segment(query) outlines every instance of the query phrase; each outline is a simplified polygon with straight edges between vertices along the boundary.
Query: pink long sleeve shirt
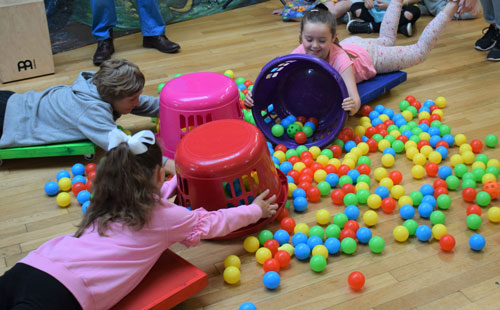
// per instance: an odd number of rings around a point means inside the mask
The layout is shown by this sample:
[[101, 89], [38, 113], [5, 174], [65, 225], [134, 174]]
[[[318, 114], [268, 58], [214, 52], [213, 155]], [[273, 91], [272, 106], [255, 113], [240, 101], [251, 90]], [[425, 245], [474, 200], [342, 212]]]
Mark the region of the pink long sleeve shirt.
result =
[[106, 233], [107, 237], [101, 237], [91, 225], [80, 238], [76, 238], [71, 234], [58, 237], [45, 243], [25, 257], [21, 262], [50, 274], [63, 284], [75, 297], [85, 310], [102, 309], [109, 309], [136, 287], [152, 267], [164, 250], [177, 241], [189, 247], [197, 244], [202, 240], [225, 235], [244, 226], [257, 222], [262, 216], [262, 209], [255, 204], [209, 212], [201, 208], [191, 211], [167, 201], [176, 188], [176, 177], [162, 186], [160, 203], [155, 206], [150, 223], [139, 231], [134, 231], [119, 223], [112, 223]]

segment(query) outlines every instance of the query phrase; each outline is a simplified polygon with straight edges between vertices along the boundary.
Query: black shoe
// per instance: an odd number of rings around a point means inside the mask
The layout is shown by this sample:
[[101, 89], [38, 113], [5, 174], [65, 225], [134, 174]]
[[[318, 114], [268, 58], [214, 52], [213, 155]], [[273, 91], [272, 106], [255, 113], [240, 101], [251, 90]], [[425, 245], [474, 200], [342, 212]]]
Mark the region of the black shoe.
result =
[[488, 54], [487, 56], [487, 60], [494, 61], [500, 61], [500, 39], [496, 44], [491, 50]]
[[110, 37], [110, 38], [103, 40], [98, 41], [98, 45], [95, 53], [93, 57], [93, 61], [94, 65], [99, 66], [105, 61], [111, 58], [111, 56], [114, 52], [113, 38]]
[[373, 31], [373, 27], [371, 23], [369, 22], [365, 22], [353, 20], [351, 20], [347, 25], [346, 27], [349, 32], [353, 34], [360, 33], [372, 33]]
[[413, 25], [410, 23], [406, 23], [408, 24], [404, 24], [398, 27], [398, 33], [400, 33], [406, 36], [407, 37], [411, 37], [413, 34]]
[[169, 40], [168, 39], [165, 35], [161, 35], [159, 36], [144, 36], [143, 39], [143, 47], [148, 48], [154, 48], [160, 51], [160, 52], [169, 53], [173, 53], [177, 52], [180, 48], [180, 46], [176, 43]]
[[349, 24], [349, 22], [353, 19], [352, 16], [351, 12], [346, 12], [346, 13], [341, 19], [343, 23], [348, 24]]
[[483, 32], [484, 36], [478, 40], [476, 41], [475, 46], [476, 49], [482, 51], [486, 51], [492, 49], [500, 38], [500, 32], [493, 24], [488, 27], [489, 28], [484, 28], [482, 32]]

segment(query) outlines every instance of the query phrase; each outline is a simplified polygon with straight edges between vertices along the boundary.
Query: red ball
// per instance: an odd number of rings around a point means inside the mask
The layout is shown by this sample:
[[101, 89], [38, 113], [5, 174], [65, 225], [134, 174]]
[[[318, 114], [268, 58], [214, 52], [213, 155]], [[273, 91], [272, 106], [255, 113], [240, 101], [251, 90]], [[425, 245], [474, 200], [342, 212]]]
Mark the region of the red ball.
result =
[[306, 140], [307, 142], [307, 137], [305, 133], [301, 131], [299, 131], [295, 134], [294, 139], [297, 144], [305, 144]]
[[462, 190], [462, 196], [464, 200], [464, 201], [469, 202], [473, 202], [475, 199], [477, 193], [475, 189], [470, 187], [468, 187]]
[[91, 194], [93, 191], [93, 180], [91, 179], [89, 179], [86, 184], [86, 190], [90, 192]]
[[331, 192], [331, 198], [334, 204], [339, 205], [343, 205], [343, 202], [345, 194], [341, 189], [336, 189]]
[[386, 137], [388, 134], [387, 130], [383, 129], [381, 130], [379, 130], [378, 133], [384, 137]]
[[80, 191], [85, 190], [87, 189], [86, 184], [85, 184], [81, 182], [78, 182], [72, 185], [72, 191], [75, 196], [77, 196], [77, 195]]
[[274, 259], [275, 259], [279, 262], [280, 268], [286, 268], [289, 264], [291, 259], [290, 254], [286, 251], [282, 250], [278, 250], [274, 257]]
[[394, 170], [389, 173], [389, 177], [393, 182], [394, 185], [396, 185], [400, 184], [403, 178], [403, 176], [401, 172], [397, 170]]
[[339, 240], [342, 241], [343, 239], [348, 237], [353, 239], [356, 240], [356, 234], [353, 230], [348, 228], [343, 228], [340, 233]]
[[435, 188], [433, 196], [437, 199], [440, 195], [445, 194], [449, 194], [449, 192], [447, 188], [445, 187], [440, 186], [440, 187]]
[[426, 124], [430, 126], [431, 121], [428, 119], [421, 119], [418, 124]]
[[378, 129], [376, 130], [380, 132], [382, 130], [386, 130], [387, 128], [387, 126], [383, 123], [381, 123], [375, 126], [375, 128]]
[[352, 272], [348, 277], [348, 283], [352, 290], [358, 291], [362, 289], [365, 283], [365, 277], [361, 272], [355, 271], [356, 272]]
[[472, 204], [468, 206], [466, 212], [467, 215], [473, 214], [477, 214], [477, 215], [481, 216], [482, 212], [481, 208], [477, 205], [476, 204]]
[[393, 121], [389, 119], [390, 120], [387, 120], [383, 122], [387, 127], [386, 128], [390, 126], [390, 125], [394, 125], [394, 122]]
[[300, 155], [300, 159], [303, 161], [304, 159], [309, 158], [313, 159], [313, 156], [311, 152], [307, 151], [303, 151]]
[[97, 165], [94, 163], [90, 163], [85, 166], [85, 171], [87, 176], [90, 171], [95, 171], [97, 169]]
[[282, 219], [280, 223], [281, 228], [288, 232], [291, 236], [294, 232], [294, 229], [296, 225], [296, 223], [294, 219], [290, 217], [286, 217]]
[[396, 139], [402, 141], [404, 143], [405, 143], [409, 140], [408, 137], [405, 136], [405, 135], [401, 135]]
[[351, 169], [348, 165], [344, 164], [343, 164], [339, 166], [337, 170], [337, 173], [339, 177], [346, 175]]
[[299, 116], [295, 119], [298, 121], [303, 124], [305, 124], [307, 122], [307, 118], [304, 116]]
[[332, 164], [327, 164], [324, 168], [325, 172], [328, 174], [332, 173], [336, 173], [337, 172], [337, 168]]
[[352, 128], [348, 127], [343, 127], [345, 128], [341, 131], [341, 134], [347, 135], [346, 136], [350, 141], [354, 136], [354, 132]]
[[482, 141], [475, 139], [471, 141], [470, 144], [471, 147], [473, 152], [477, 154], [478, 153], [480, 153], [483, 147]]
[[381, 207], [384, 213], [390, 214], [395, 210], [396, 206], [396, 202], [393, 198], [389, 197], [382, 199]]
[[453, 236], [449, 234], [444, 234], [439, 241], [440, 246], [442, 249], [443, 250], [447, 252], [452, 251], [455, 246], [455, 240]]
[[288, 150], [286, 146], [282, 144], [277, 144], [275, 148], [275, 151], [283, 151], [285, 154], [287, 150]]
[[436, 148], [440, 146], [443, 146], [447, 148], [448, 150], [449, 148], [449, 146], [447, 142], [443, 140], [441, 140], [436, 143]]
[[368, 116], [373, 110], [373, 108], [372, 107], [368, 105], [365, 105], [361, 107], [360, 112], [362, 116]]
[[242, 92], [242, 93], [246, 95], [247, 94], [249, 90], [246, 88], [240, 91]]
[[439, 167], [436, 163], [430, 162], [426, 164], [425, 168], [426, 172], [429, 177], [433, 177], [437, 175], [439, 168]]
[[341, 140], [345, 143], [350, 140], [345, 134], [341, 133], [336, 137]]
[[353, 220], [349, 220], [345, 223], [344, 228], [345, 229], [349, 229], [356, 233], [359, 228], [359, 223], [357, 221]]
[[316, 202], [320, 200], [321, 194], [320, 190], [316, 187], [310, 186], [306, 191], [306, 195], [307, 199], [311, 202]]
[[370, 138], [375, 134], [377, 133], [377, 129], [374, 127], [368, 127], [365, 131], [365, 136], [369, 138]]
[[366, 141], [366, 143], [367, 143], [369, 147], [369, 151], [372, 152], [376, 152], [378, 148], [378, 142], [375, 140], [371, 138]]
[[369, 166], [366, 164], [362, 164], [357, 167], [358, 172], [361, 174], [369, 175], [371, 170], [370, 166]]
[[356, 193], [356, 191], [355, 186], [349, 183], [344, 184], [341, 188], [341, 189], [344, 193], [345, 194], [352, 193]]
[[499, 195], [500, 197], [500, 184], [495, 181], [488, 181], [487, 183], [483, 185], [483, 191], [485, 191], [490, 194], [490, 195], [492, 199], [496, 199]]
[[314, 172], [312, 168], [307, 167], [303, 169], [302, 169], [300, 173], [301, 177], [303, 175], [307, 175], [311, 177], [311, 181], [312, 183], [312, 179], [314, 175]]
[[290, 170], [287, 175], [293, 178], [295, 184], [299, 183], [298, 182], [298, 181], [300, 174], [301, 173], [296, 170]]
[[431, 114], [430, 118], [429, 119], [430, 123], [431, 122], [435, 120], [437, 120], [441, 121], [441, 116], [438, 114]]
[[311, 167], [314, 162], [315, 162], [313, 158], [305, 157], [307, 158], [302, 159], [302, 161], [305, 165], [307, 167]]
[[406, 97], [405, 100], [409, 102], [411, 104], [416, 101], [416, 98], [413, 96], [410, 95]]
[[279, 247], [280, 246], [277, 240], [273, 239], [269, 239], [264, 243], [264, 247], [268, 248], [271, 251], [273, 258]]
[[332, 145], [331, 147], [330, 145], [330, 150], [332, 151], [334, 158], [340, 158], [340, 157], [342, 153], [342, 148], [338, 145]]
[[280, 264], [278, 260], [273, 258], [270, 258], [266, 260], [263, 265], [263, 268], [265, 272], [273, 271], [278, 272], [280, 271]]
[[437, 179], [433, 182], [433, 186], [435, 190], [440, 187], [444, 187], [447, 188], [447, 184], [445, 180], [439, 178]]
[[315, 173], [318, 169], [319, 170], [324, 168], [322, 164], [318, 162], [314, 162], [311, 166], [311, 168]]
[[312, 184], [312, 182], [300, 182], [299, 180], [299, 185], [298, 183], [297, 187], [302, 189], [307, 192], [308, 189], [311, 188]]
[[89, 180], [94, 180], [96, 176], [97, 171], [96, 173], [95, 169], [94, 171], [89, 171], [87, 174], [88, 181]]
[[289, 217], [289, 213], [288, 209], [284, 208], [282, 208], [281, 211], [277, 211], [279, 212], [276, 218], [276, 221], [281, 222], [282, 219], [288, 217]]
[[414, 106], [417, 110], [418, 111], [421, 107], [421, 103], [418, 101], [413, 101], [415, 102], [411, 103], [411, 106]]
[[429, 107], [429, 109], [431, 113], [435, 110], [438, 109], [440, 109], [438, 105], [434, 104], [433, 105]]
[[353, 141], [356, 143], [357, 146], [359, 143], [363, 142], [362, 137], [360, 136], [354, 136], [352, 140]]
[[243, 84], [248, 87], [249, 86], [253, 84], [253, 82], [249, 80], [246, 80]]
[[430, 145], [430, 142], [426, 140], [421, 140], [417, 143], [417, 147], [419, 151], [424, 145]]
[[299, 178], [298, 182], [301, 183], [307, 183], [311, 184], [313, 181], [313, 177], [312, 177], [308, 174], [301, 174], [299, 177]]
[[312, 122], [316, 127], [317, 128], [319, 124], [318, 119], [314, 117], [310, 117], [306, 120]]
[[293, 165], [301, 160], [300, 159], [298, 156], [294, 155], [289, 158], [288, 159], [289, 162]]

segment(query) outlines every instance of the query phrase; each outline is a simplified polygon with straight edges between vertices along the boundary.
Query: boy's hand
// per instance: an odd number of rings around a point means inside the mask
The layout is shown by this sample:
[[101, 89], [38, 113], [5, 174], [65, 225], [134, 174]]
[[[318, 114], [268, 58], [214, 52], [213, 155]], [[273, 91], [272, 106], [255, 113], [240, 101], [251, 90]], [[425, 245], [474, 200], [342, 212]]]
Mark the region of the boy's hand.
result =
[[275, 202], [276, 200], [276, 195], [272, 195], [272, 196], [266, 199], [266, 198], [269, 194], [269, 189], [266, 189], [266, 190], [256, 197], [256, 199], [252, 202], [262, 208], [262, 218], [266, 218], [270, 217], [276, 213], [278, 206]]

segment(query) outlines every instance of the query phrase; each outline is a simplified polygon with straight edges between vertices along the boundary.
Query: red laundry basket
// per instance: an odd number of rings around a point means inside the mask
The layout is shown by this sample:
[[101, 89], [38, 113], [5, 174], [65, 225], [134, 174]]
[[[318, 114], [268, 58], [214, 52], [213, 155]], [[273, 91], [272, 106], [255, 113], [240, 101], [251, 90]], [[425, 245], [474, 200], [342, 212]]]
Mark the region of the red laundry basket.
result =
[[282, 210], [286, 202], [288, 189], [286, 177], [280, 171], [276, 169], [268, 150], [264, 136], [255, 126], [241, 120], [231, 120], [227, 119], [210, 122], [196, 128], [183, 138], [178, 145], [175, 156], [178, 184], [177, 203], [193, 209], [202, 207], [209, 211], [213, 211], [223, 208], [229, 208], [251, 203], [262, 191], [269, 189], [271, 194], [276, 194], [279, 208], [276, 214], [272, 217], [260, 220], [256, 223], [240, 229], [218, 239], [233, 238], [253, 233], [261, 229], [275, 218]]

